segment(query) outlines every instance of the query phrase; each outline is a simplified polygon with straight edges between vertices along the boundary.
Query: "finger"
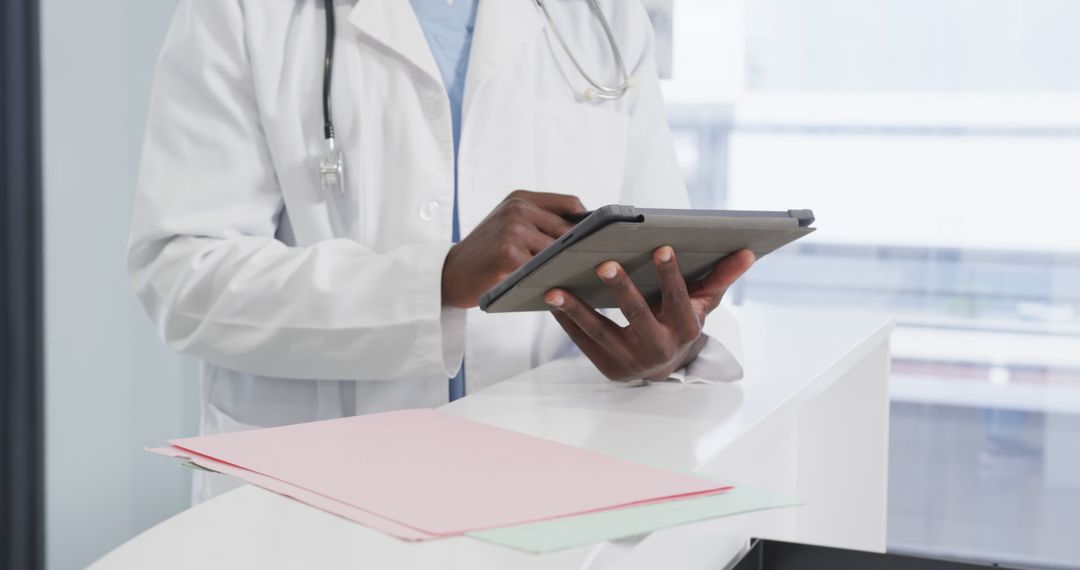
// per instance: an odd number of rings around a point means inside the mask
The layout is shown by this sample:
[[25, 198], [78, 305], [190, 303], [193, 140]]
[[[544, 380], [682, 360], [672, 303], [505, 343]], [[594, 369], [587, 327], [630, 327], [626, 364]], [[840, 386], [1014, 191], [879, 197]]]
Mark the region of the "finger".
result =
[[629, 362], [625, 358], [612, 355], [603, 347], [597, 344], [585, 334], [566, 314], [553, 310], [552, 314], [560, 325], [567, 333], [583, 353], [596, 367], [604, 376], [613, 381], [624, 382], [638, 378], [638, 375], [634, 374], [629, 366]]
[[546, 210], [532, 201], [526, 196], [515, 193], [506, 198], [500, 207], [510, 219], [517, 223], [527, 224], [538, 229], [552, 238], [558, 238], [571, 228], [572, 224], [561, 216]]
[[582, 353], [606, 376], [613, 379], [621, 375], [619, 362], [607, 352], [605, 348], [597, 343], [590, 337], [567, 315], [557, 310], [553, 310], [552, 315]]
[[632, 331], [640, 338], [655, 339], [661, 339], [662, 329], [650, 307], [636, 286], [622, 267], [614, 261], [607, 261], [599, 265], [596, 272], [612, 294], [619, 308], [629, 323]]
[[532, 257], [549, 246], [555, 240], [551, 236], [535, 229], [533, 229], [525, 234], [524, 238], [525, 246]]
[[570, 230], [574, 225], [561, 216], [534, 206], [532, 210], [529, 212], [530, 220], [535, 226], [540, 231], [554, 239], [560, 237]]
[[534, 192], [523, 190], [518, 190], [510, 194], [510, 198], [519, 198], [524, 199], [547, 211], [560, 216], [571, 214], [576, 214], [585, 211], [585, 207], [578, 197], [571, 195], [541, 192]]
[[715, 265], [711, 273], [703, 279], [688, 287], [691, 298], [703, 298], [718, 304], [725, 291], [752, 266], [756, 259], [755, 255], [749, 250], [744, 249], [727, 256]]
[[498, 242], [506, 249], [518, 247], [527, 252], [529, 257], [531, 257], [551, 244], [555, 240], [551, 236], [539, 230], [533, 222], [525, 212], [526, 209], [533, 209], [533, 206], [522, 207], [512, 206], [518, 211], [504, 221], [501, 233], [498, 237]]
[[653, 260], [659, 279], [662, 293], [661, 314], [664, 322], [672, 326], [683, 340], [690, 340], [700, 335], [701, 324], [693, 311], [686, 283], [680, 271], [674, 251], [670, 246], [664, 246], [654, 251]]
[[551, 289], [545, 296], [546, 303], [559, 312], [565, 315], [594, 342], [611, 354], [622, 356], [629, 353], [623, 329], [606, 317], [602, 315], [573, 295], [563, 289]]
[[553, 316], [575, 344], [592, 360], [594, 356], [602, 355], [604, 349], [599, 345], [590, 337], [566, 314], [558, 310], [552, 310]]
[[533, 256], [530, 252], [527, 244], [523, 242], [516, 243], [507, 241], [499, 243], [498, 271], [495, 277], [496, 281], [490, 285], [493, 286], [503, 280], [520, 267], [529, 261]]

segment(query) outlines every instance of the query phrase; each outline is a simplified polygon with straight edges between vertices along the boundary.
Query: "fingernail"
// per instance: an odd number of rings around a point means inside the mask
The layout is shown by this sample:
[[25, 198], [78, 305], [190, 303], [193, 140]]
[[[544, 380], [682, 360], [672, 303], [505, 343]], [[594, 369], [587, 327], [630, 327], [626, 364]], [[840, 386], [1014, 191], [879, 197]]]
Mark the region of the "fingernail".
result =
[[611, 279], [615, 277], [617, 273], [617, 267], [615, 263], [610, 261], [601, 264], [598, 270], [598, 274], [603, 278], [607, 279]]
[[658, 251], [658, 256], [661, 262], [668, 262], [672, 259], [673, 253], [673, 249], [669, 246], [664, 246]]
[[547, 298], [548, 305], [549, 304], [556, 307], [560, 307], [564, 305], [565, 301], [564, 297], [560, 294], [555, 294], [551, 295]]

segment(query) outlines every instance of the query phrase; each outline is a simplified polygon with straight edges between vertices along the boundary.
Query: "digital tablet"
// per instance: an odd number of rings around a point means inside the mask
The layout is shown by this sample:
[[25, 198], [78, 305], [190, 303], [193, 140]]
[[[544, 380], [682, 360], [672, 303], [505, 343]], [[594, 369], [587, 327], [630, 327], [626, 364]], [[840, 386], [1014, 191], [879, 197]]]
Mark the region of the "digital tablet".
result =
[[673, 247], [680, 270], [688, 283], [705, 277], [721, 258], [742, 249], [749, 249], [759, 258], [813, 231], [814, 216], [811, 210], [763, 211], [647, 209], [621, 205], [609, 205], [591, 212], [565, 234], [481, 297], [479, 303], [481, 310], [491, 313], [551, 310], [543, 299], [546, 292], [555, 287], [566, 289], [596, 309], [617, 307], [614, 299], [595, 272], [598, 265], [609, 260], [619, 262], [648, 300], [660, 294], [659, 282], [652, 260], [652, 252], [665, 244]]

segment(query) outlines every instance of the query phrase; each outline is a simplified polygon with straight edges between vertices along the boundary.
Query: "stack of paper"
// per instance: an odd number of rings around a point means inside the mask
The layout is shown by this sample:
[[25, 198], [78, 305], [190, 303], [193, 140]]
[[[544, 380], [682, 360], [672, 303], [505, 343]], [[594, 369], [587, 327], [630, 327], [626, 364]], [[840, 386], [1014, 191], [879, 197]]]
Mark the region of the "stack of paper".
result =
[[236, 477], [408, 541], [427, 540], [566, 517], [717, 494], [731, 488], [713, 480], [641, 465], [430, 410], [408, 410], [266, 429], [169, 441], [172, 446], [151, 451], [186, 458], [200, 466]]

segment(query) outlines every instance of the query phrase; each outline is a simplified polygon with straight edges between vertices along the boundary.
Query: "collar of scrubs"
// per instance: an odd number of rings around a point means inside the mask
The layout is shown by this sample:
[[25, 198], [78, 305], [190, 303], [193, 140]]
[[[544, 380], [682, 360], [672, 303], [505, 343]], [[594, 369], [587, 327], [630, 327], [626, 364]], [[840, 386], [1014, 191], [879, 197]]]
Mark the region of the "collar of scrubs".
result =
[[[455, 164], [460, 140], [463, 101], [466, 78], [476, 16], [477, 0], [409, 0], [439, 69], [449, 99], [452, 121]], [[460, 230], [455, 166], [455, 186], [453, 232], [452, 238], [454, 242], [460, 241]]]
[[[412, 6], [439, 70], [450, 102], [455, 160], [455, 182], [452, 233], [452, 240], [457, 243], [460, 239], [460, 228], [457, 183], [457, 157], [461, 130], [463, 98], [476, 15], [477, 0], [410, 0]], [[453, 401], [463, 396], [465, 392], [464, 365], [456, 376], [450, 380], [449, 399]]]
[[460, 102], [463, 91], [476, 17], [477, 0], [409, 0], [412, 6], [451, 99]]
[[[455, 4], [465, 2], [474, 5], [476, 34], [468, 56], [468, 80], [464, 95], [463, 111], [466, 115], [473, 98], [488, 77], [517, 50], [518, 46], [531, 40], [543, 27], [542, 18], [533, 1], [499, 0], [479, 2], [475, 0], [455, 0]], [[441, 72], [426, 39], [417, 11], [409, 0], [356, 0], [346, 20], [369, 41], [373, 41], [396, 54], [409, 64], [434, 79], [441, 79]]]

